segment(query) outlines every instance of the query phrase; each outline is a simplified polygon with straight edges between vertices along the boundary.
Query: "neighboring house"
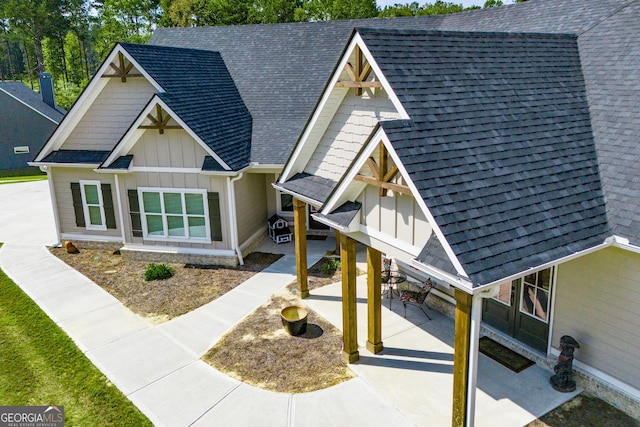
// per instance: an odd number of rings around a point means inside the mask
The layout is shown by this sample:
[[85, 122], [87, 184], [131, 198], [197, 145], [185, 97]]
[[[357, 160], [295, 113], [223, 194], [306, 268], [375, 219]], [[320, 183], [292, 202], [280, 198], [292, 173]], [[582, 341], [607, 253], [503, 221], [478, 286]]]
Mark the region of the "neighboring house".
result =
[[33, 172], [37, 168], [29, 167], [29, 163], [43, 146], [64, 115], [65, 111], [55, 106], [53, 95], [53, 87], [50, 74], [42, 73], [40, 77], [41, 85], [41, 95], [37, 94], [22, 83], [6, 81], [0, 82], [0, 175], [4, 175]]
[[[489, 329], [518, 348], [542, 358], [556, 359], [560, 335], [570, 334], [581, 343], [574, 366], [606, 386], [598, 388], [626, 399], [626, 410], [640, 417], [640, 368], [634, 355], [640, 351], [640, 190], [637, 160], [640, 156], [640, 0], [534, 0], [524, 3], [446, 16], [272, 25], [158, 29], [147, 46], [118, 44], [33, 163], [48, 171], [59, 238], [118, 243], [126, 254], [182, 255], [205, 262], [237, 263], [267, 232], [267, 221], [274, 213], [296, 221], [296, 240], [303, 241], [305, 227], [331, 227], [341, 232], [341, 240], [350, 251], [356, 240], [396, 259], [417, 277], [432, 277], [440, 285], [434, 294], [466, 311], [470, 322], [456, 332], [474, 352], [480, 315]], [[353, 331], [345, 327], [346, 358], [358, 358]], [[379, 321], [374, 324], [369, 347], [376, 352], [381, 346]], [[528, 284], [543, 310], [532, 308]], [[474, 363], [465, 366], [473, 383]]]

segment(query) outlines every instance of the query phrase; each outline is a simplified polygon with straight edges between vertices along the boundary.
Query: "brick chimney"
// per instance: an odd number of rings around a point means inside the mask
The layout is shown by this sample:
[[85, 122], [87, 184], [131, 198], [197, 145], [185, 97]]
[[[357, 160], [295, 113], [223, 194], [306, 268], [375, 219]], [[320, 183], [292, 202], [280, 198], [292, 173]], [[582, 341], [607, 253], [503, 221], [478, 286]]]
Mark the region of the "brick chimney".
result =
[[43, 101], [50, 106], [55, 109], [56, 107], [54, 92], [53, 82], [51, 73], [43, 72], [38, 74], [39, 77], [40, 91]]

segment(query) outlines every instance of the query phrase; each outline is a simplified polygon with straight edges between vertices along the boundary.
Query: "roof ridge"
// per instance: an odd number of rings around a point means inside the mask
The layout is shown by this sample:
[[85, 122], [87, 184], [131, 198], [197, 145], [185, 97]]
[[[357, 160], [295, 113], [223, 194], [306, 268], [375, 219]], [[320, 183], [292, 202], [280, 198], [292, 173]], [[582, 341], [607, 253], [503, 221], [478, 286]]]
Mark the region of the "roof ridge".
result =
[[592, 30], [596, 27], [608, 20], [615, 15], [616, 15], [624, 9], [630, 6], [638, 0], [629, 0], [627, 3], [620, 6], [608, 15], [597, 22], [595, 23], [583, 30], [578, 33], [578, 37]]
[[389, 28], [365, 27], [355, 27], [356, 31], [361, 32], [397, 34], [402, 35], [406, 34], [425, 35], [460, 35], [476, 37], [490, 36], [511, 37], [527, 37], [556, 38], [575, 38], [578, 34], [569, 32], [565, 33], [524, 32], [492, 31], [470, 31], [458, 30], [436, 29], [411, 29]]

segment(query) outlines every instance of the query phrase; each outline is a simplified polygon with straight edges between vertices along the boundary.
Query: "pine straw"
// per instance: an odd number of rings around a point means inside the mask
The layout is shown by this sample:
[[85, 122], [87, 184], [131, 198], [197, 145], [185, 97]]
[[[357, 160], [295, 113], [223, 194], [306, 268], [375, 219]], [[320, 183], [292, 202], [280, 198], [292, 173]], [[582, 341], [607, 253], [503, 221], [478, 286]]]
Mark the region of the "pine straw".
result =
[[66, 263], [96, 283], [134, 312], [156, 323], [168, 320], [186, 313], [216, 299], [279, 259], [282, 255], [259, 253], [252, 253], [244, 259], [246, 265], [233, 268], [217, 266], [191, 267], [180, 264], [166, 263], [175, 269], [175, 275], [169, 279], [144, 282], [144, 271], [149, 262], [125, 260], [120, 256], [106, 250], [80, 249], [80, 254], [67, 254], [63, 248], [52, 248], [51, 252]]
[[204, 356], [204, 360], [220, 371], [243, 382], [271, 391], [287, 393], [301, 393], [326, 388], [350, 379], [356, 376], [341, 359], [342, 343], [342, 335], [340, 331], [309, 309], [307, 330], [305, 334], [298, 336], [291, 336], [284, 330], [279, 313], [285, 307], [291, 305], [304, 305], [296, 296], [286, 289], [279, 294], [275, 295], [227, 334]]

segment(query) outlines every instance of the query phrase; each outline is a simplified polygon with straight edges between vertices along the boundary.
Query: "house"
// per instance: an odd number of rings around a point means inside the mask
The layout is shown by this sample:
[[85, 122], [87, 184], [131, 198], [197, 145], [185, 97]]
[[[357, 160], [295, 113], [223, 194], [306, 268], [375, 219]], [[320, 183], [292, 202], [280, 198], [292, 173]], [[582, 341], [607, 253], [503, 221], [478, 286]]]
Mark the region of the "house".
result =
[[[267, 232], [267, 220], [276, 214], [293, 224], [298, 249], [303, 248], [306, 228], [329, 227], [339, 232], [347, 262], [357, 240], [369, 246], [372, 263], [386, 253], [419, 278], [431, 277], [442, 286], [431, 293], [466, 319], [456, 327], [463, 351], [457, 354], [456, 419], [472, 423], [473, 383], [480, 319], [487, 331], [523, 352], [552, 362], [557, 355], [560, 335], [571, 335], [582, 344], [574, 364], [586, 384], [640, 418], [640, 368], [634, 358], [640, 348], [640, 320], [635, 307], [640, 289], [640, 189], [638, 185], [640, 65], [640, 32], [640, 1], [531, 0], [525, 3], [446, 16], [247, 26], [158, 29], [148, 45], [118, 44], [32, 164], [48, 171], [59, 238], [118, 245], [126, 256], [183, 259], [236, 264]], [[370, 299], [374, 316], [368, 346], [373, 352], [381, 350], [379, 284], [372, 275]], [[354, 331], [345, 327], [345, 358], [352, 361], [359, 357]], [[299, 250], [299, 274], [304, 296], [305, 258]], [[343, 296], [347, 309], [355, 303], [348, 285]], [[547, 310], [533, 310], [535, 300]]]
[[4, 81], [0, 82], [0, 175], [12, 175], [37, 171], [37, 168], [29, 167], [28, 163], [42, 147], [64, 115], [64, 110], [56, 107], [53, 95], [53, 87], [50, 74], [41, 72], [40, 79], [41, 95], [34, 92], [21, 82]]

